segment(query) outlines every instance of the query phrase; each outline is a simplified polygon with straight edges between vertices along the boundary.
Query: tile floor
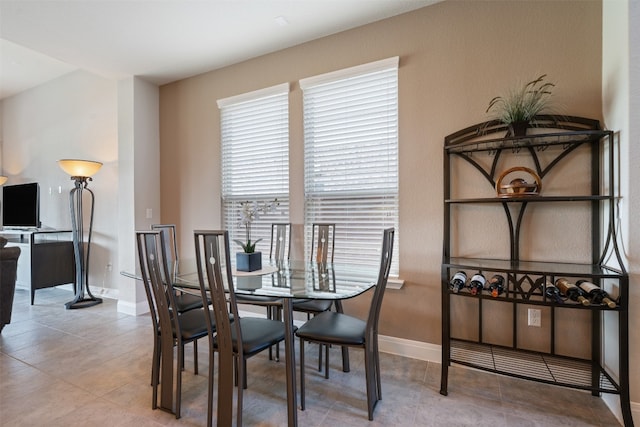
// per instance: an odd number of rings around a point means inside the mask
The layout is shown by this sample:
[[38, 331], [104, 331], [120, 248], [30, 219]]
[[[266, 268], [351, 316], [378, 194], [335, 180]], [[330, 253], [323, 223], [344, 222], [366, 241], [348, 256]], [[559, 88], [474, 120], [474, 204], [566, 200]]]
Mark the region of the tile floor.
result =
[[[34, 307], [29, 305], [28, 290], [16, 290], [12, 321], [0, 334], [0, 426], [204, 426], [206, 422], [207, 345], [203, 341], [199, 347], [200, 375], [193, 375], [192, 345], [186, 351], [187, 366], [183, 378], [182, 417], [177, 420], [169, 413], [151, 409], [150, 369], [152, 345], [151, 321], [147, 316], [129, 316], [117, 312], [115, 300], [106, 300], [102, 305], [80, 310], [65, 310], [63, 303], [72, 298], [70, 292], [56, 288], [37, 291]], [[367, 420], [362, 351], [351, 350], [351, 373], [342, 373], [339, 349], [332, 349], [330, 380], [309, 366], [307, 370], [307, 410], [298, 412], [300, 426], [573, 426], [616, 426], [620, 425], [601, 400], [587, 393], [504, 377], [454, 366], [450, 371], [448, 397], [439, 394], [440, 364], [385, 354], [381, 356], [383, 399], [377, 406], [373, 423]], [[266, 353], [254, 357], [248, 361], [249, 382], [245, 397], [243, 417], [245, 426], [286, 426], [286, 394], [283, 362], [270, 361]], [[308, 364], [315, 364], [317, 352], [315, 347], [309, 346]]]

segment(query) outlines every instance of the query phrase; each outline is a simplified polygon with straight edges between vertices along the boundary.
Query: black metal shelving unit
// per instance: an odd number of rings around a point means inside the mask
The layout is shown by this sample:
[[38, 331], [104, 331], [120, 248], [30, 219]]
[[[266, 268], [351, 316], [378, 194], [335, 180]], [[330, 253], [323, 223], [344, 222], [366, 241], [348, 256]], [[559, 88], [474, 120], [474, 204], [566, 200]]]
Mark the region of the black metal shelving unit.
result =
[[[444, 230], [442, 276], [442, 355], [441, 394], [448, 395], [448, 367], [453, 363], [523, 379], [590, 391], [594, 397], [606, 392], [620, 395], [621, 409], [625, 426], [633, 426], [629, 397], [628, 324], [628, 277], [618, 245], [615, 226], [616, 208], [613, 131], [601, 130], [599, 121], [578, 117], [545, 115], [534, 118], [535, 126], [524, 136], [512, 136], [507, 126], [497, 121], [484, 122], [461, 130], [446, 137], [444, 143]], [[588, 194], [571, 194], [571, 189], [561, 194], [546, 195], [542, 192], [519, 197], [452, 197], [453, 158], [458, 157], [469, 163], [492, 188], [496, 188], [501, 160], [514, 154], [527, 156], [541, 182], [546, 182], [550, 171], [560, 167], [579, 147], [589, 146], [585, 169], [590, 171], [590, 190]], [[521, 260], [521, 227], [527, 220], [527, 206], [548, 203], [574, 203], [589, 211], [590, 223], [586, 224], [591, 234], [590, 263], [568, 263]], [[467, 258], [456, 255], [461, 249], [453, 247], [452, 236], [457, 214], [453, 207], [460, 205], [494, 205], [503, 209], [506, 220], [505, 232], [509, 233], [509, 259]], [[591, 358], [567, 357], [557, 350], [557, 331], [563, 326], [557, 319], [558, 310], [587, 310], [591, 314]], [[560, 276], [573, 280], [585, 279], [602, 286], [606, 284], [617, 290], [616, 307], [611, 309], [605, 305], [582, 305], [569, 300], [560, 302], [546, 296], [545, 288]], [[522, 344], [518, 334], [518, 307], [524, 305], [544, 308], [550, 312], [549, 343], [547, 351], [531, 351]], [[483, 306], [488, 300], [512, 305], [511, 345], [498, 345], [483, 338]], [[474, 295], [465, 290], [455, 293], [448, 288], [451, 277], [460, 270], [468, 273], [501, 274], [506, 277], [504, 293], [497, 297], [482, 293]], [[451, 298], [473, 298], [478, 310], [468, 324], [477, 324], [476, 339], [451, 337]], [[615, 376], [604, 367], [602, 349], [603, 344], [602, 317], [608, 311], [618, 318], [618, 371]], [[478, 152], [490, 156], [490, 161], [480, 161]], [[545, 152], [552, 146], [551, 154]]]

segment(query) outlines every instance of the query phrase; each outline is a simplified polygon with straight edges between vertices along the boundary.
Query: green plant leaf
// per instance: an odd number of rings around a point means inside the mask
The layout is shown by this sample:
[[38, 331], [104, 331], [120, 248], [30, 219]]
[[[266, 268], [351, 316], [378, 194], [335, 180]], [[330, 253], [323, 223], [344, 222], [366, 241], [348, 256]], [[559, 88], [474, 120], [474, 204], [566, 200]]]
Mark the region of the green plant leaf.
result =
[[255, 251], [255, 247], [257, 243], [263, 240], [264, 239], [259, 239], [253, 242], [249, 239], [246, 243], [241, 241], [237, 239], [234, 239], [234, 242], [241, 246], [244, 252], [247, 253], [254, 253]]
[[550, 82], [543, 83], [547, 75], [543, 74], [537, 78], [530, 81], [520, 88], [511, 88], [505, 95], [492, 98], [485, 113], [494, 112], [494, 118], [506, 124], [523, 121], [528, 123], [537, 115], [542, 113], [550, 108], [552, 92], [551, 89], [556, 85]]

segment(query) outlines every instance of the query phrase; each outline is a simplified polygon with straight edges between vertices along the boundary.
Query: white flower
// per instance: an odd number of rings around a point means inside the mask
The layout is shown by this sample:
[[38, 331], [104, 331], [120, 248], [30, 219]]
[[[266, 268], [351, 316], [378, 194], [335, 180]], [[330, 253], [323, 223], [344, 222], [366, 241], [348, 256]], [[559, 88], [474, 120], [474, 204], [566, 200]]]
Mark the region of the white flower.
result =
[[233, 240], [241, 246], [246, 253], [253, 253], [255, 250], [255, 244], [263, 239], [259, 239], [253, 242], [251, 240], [251, 223], [254, 221], [259, 219], [261, 213], [267, 213], [273, 211], [279, 204], [277, 198], [270, 202], [265, 202], [249, 201], [241, 202], [240, 218], [239, 223], [240, 226], [244, 226], [246, 231], [246, 242], [242, 242], [238, 240]]

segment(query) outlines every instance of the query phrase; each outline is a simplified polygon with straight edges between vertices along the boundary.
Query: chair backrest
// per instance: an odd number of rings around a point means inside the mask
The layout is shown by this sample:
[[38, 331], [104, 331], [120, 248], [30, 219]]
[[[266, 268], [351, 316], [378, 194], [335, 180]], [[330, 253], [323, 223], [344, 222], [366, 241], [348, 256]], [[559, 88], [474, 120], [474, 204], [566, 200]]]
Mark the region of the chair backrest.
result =
[[166, 256], [165, 259], [167, 265], [167, 269], [170, 275], [169, 277], [171, 282], [175, 284], [178, 272], [179, 259], [177, 245], [177, 241], [176, 224], [154, 224], [150, 226], [152, 230], [159, 231], [163, 234], [164, 243], [163, 244], [163, 249]]
[[332, 263], [318, 263], [314, 265], [316, 266], [314, 273], [311, 277], [314, 291], [319, 291], [336, 293], [336, 286], [335, 271]]
[[333, 262], [334, 258], [335, 236], [335, 224], [329, 223], [314, 223], [312, 226], [312, 237], [310, 262], [322, 263]]
[[284, 261], [290, 259], [291, 237], [291, 223], [272, 223], [270, 253], [270, 260], [275, 261]]
[[[215, 318], [217, 344], [220, 357], [233, 355], [232, 328], [234, 326], [238, 342], [242, 342], [240, 322], [233, 322], [229, 319], [239, 319], [233, 283], [230, 255], [228, 231], [218, 230], [195, 230], [194, 235], [198, 277], [207, 325], [211, 325], [211, 319]], [[213, 311], [213, 316], [208, 302], [206, 302], [209, 293]], [[209, 330], [211, 337], [214, 331]]]
[[[136, 231], [136, 239], [142, 278], [153, 324], [155, 330], [166, 331], [180, 331], [177, 316], [173, 316], [170, 312], [177, 313], [177, 309], [172, 284], [163, 279], [169, 275], [166, 259], [164, 235], [161, 231]], [[178, 340], [181, 335], [177, 332]]]
[[383, 236], [380, 267], [377, 282], [372, 300], [367, 323], [367, 339], [373, 339], [378, 332], [378, 322], [383, 298], [386, 288], [392, 260], [394, 236], [395, 232], [394, 228], [384, 229]]

